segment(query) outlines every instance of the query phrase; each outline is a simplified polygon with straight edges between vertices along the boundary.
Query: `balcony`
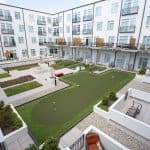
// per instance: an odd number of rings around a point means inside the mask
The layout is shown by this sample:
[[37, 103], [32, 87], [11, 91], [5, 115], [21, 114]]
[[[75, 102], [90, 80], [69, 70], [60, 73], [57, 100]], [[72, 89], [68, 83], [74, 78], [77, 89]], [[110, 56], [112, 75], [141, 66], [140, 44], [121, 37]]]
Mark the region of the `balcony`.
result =
[[130, 7], [122, 9], [122, 16], [126, 15], [137, 14], [138, 14], [139, 7], [137, 6], [135, 7]]
[[135, 26], [121, 26], [119, 32], [122, 33], [134, 33], [135, 31]]
[[40, 47], [41, 46], [45, 46], [47, 44], [46, 40], [45, 42], [39, 42]]
[[92, 34], [92, 29], [83, 29], [83, 34]]
[[140, 46], [140, 50], [149, 51], [150, 51], [150, 43], [149, 45], [145, 44], [141, 44]]
[[58, 21], [54, 21], [56, 22], [53, 22], [53, 26], [59, 26], [59, 22]]
[[72, 34], [75, 35], [80, 35], [80, 31], [74, 30], [72, 30]]
[[9, 14], [8, 16], [0, 15], [0, 20], [5, 21], [12, 21], [12, 18]]
[[83, 16], [83, 21], [92, 21], [93, 17], [92, 15], [85, 15], [87, 16]]
[[59, 32], [57, 31], [58, 32], [54, 31], [53, 34], [53, 36], [59, 36]]
[[46, 21], [44, 20], [37, 20], [37, 24], [40, 25], [46, 25]]
[[46, 32], [42, 31], [38, 31], [38, 35], [42, 36], [46, 36], [48, 34]]
[[80, 20], [80, 17], [76, 17], [72, 18], [72, 23], [76, 23], [80, 22], [81, 18]]
[[16, 47], [16, 43], [17, 42], [13, 41], [11, 42], [7, 43], [9, 42], [4, 42], [4, 46], [7, 47]]
[[14, 34], [14, 30], [12, 29], [1, 29], [1, 33], [4, 34]]

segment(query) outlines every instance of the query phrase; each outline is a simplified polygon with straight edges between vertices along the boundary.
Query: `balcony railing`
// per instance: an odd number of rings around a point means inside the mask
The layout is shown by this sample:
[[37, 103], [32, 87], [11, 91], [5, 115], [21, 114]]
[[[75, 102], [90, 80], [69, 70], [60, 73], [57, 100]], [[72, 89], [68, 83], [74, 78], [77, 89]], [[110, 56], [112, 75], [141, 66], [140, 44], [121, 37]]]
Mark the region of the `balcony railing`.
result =
[[137, 5], [136, 7], [132, 7], [124, 8], [122, 10], [122, 16], [126, 15], [137, 14], [139, 9], [139, 7]]
[[4, 41], [4, 46], [7, 47], [16, 47], [16, 43], [17, 42], [13, 41], [9, 43], [5, 42]]
[[140, 50], [150, 51], [150, 43], [149, 45], [143, 44], [140, 45]]
[[53, 36], [59, 36], [59, 32], [53, 32]]
[[58, 21], [54, 21], [56, 22], [53, 22], [53, 26], [59, 26], [59, 22]]
[[135, 31], [135, 26], [121, 26], [120, 29], [120, 31], [118, 32], [123, 33], [134, 33]]
[[45, 36], [46, 36], [47, 33], [43, 31], [38, 31], [38, 35]]
[[12, 21], [12, 17], [10, 16], [8, 16], [0, 15], [0, 20], [5, 21]]
[[41, 46], [45, 46], [47, 44], [46, 40], [45, 42], [39, 42], [40, 47]]
[[93, 17], [92, 15], [85, 15], [87, 16], [83, 16], [83, 21], [92, 21]]
[[80, 17], [76, 17], [72, 18], [72, 23], [75, 23], [80, 22], [81, 18], [80, 20]]
[[4, 34], [14, 34], [14, 30], [12, 29], [1, 29], [1, 33]]
[[44, 20], [37, 20], [37, 24], [40, 25], [46, 25], [46, 21]]
[[80, 31], [74, 30], [72, 30], [72, 34], [75, 35], [80, 35]]
[[83, 29], [83, 34], [92, 34], [92, 29]]

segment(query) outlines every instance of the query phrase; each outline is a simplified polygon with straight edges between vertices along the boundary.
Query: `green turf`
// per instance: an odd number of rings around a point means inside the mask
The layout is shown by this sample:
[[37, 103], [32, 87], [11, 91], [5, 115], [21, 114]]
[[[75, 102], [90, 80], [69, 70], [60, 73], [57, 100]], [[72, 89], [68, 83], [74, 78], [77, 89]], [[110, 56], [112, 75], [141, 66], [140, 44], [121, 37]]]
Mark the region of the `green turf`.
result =
[[18, 94], [32, 89], [42, 86], [41, 84], [35, 81], [27, 83], [25, 83], [21, 85], [16, 86], [9, 88], [8, 88], [4, 90], [7, 96], [10, 96]]
[[82, 118], [88, 113], [92, 110], [92, 106], [100, 100], [103, 96], [111, 91], [117, 91], [121, 88], [134, 77], [134, 74], [129, 73], [115, 70], [111, 70], [99, 75], [92, 74], [86, 71], [71, 75], [63, 77], [64, 81], [71, 83], [71, 86], [62, 90], [56, 92], [43, 97], [29, 103], [21, 106], [17, 108], [18, 111], [28, 125], [29, 129], [38, 142], [41, 143], [46, 140], [50, 136], [59, 136], [63, 132], [74, 124]]
[[0, 74], [0, 78], [3, 78], [10, 77], [10, 74], [6, 73], [2, 73], [4, 74]]

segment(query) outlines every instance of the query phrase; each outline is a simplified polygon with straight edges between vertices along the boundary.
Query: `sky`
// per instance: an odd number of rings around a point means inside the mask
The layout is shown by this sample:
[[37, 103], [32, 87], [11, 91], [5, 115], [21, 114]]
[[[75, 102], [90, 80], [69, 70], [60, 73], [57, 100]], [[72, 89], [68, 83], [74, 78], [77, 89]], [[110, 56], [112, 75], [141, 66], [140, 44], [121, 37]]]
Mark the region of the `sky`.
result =
[[18, 6], [25, 8], [36, 10], [42, 11], [45, 12], [53, 13], [68, 9], [78, 6], [82, 5], [83, 4], [90, 3], [98, 0], [0, 0], [0, 3], [2, 3]]

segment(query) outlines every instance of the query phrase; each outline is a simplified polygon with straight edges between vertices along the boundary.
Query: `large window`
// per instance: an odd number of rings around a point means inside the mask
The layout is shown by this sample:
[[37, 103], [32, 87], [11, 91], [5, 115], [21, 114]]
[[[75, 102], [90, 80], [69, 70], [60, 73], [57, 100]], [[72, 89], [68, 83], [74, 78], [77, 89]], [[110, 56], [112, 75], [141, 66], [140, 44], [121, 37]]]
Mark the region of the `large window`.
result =
[[143, 68], [147, 67], [148, 62], [148, 58], [141, 57], [139, 60], [138, 68]]
[[120, 36], [119, 39], [119, 44], [128, 44], [128, 36]]
[[36, 44], [36, 37], [31, 37], [32, 43], [32, 44]]
[[110, 57], [111, 59], [110, 54], [106, 53], [105, 53], [104, 62], [105, 63], [110, 63]]
[[92, 14], [92, 9], [86, 9], [88, 10], [84, 10], [84, 16], [91, 16]]
[[24, 25], [19, 25], [19, 32], [24, 32]]
[[96, 6], [95, 15], [96, 16], [101, 16], [101, 6], [97, 7]]
[[4, 46], [11, 46], [9, 45], [14, 46], [15, 46], [15, 42], [14, 37], [6, 36], [3, 37], [4, 42]]
[[108, 21], [107, 26], [107, 30], [113, 30], [114, 28], [114, 21]]
[[31, 49], [31, 54], [32, 56], [36, 56], [36, 50], [35, 49]]
[[150, 26], [150, 16], [147, 16], [146, 25], [146, 26]]
[[112, 3], [111, 9], [111, 13], [114, 14], [118, 12], [118, 5], [119, 7], [118, 3]]
[[108, 43], [113, 44], [114, 44], [115, 40], [115, 36], [109, 36], [108, 39]]
[[15, 12], [15, 19], [17, 20], [21, 20], [21, 16], [20, 12]]
[[28, 26], [29, 32], [33, 33], [34, 31], [33, 30], [33, 26]]
[[144, 36], [143, 40], [143, 44], [146, 46], [150, 47], [150, 36]]
[[23, 44], [24, 42], [24, 37], [18, 37], [18, 40], [19, 44]]
[[102, 31], [103, 22], [97, 22], [97, 31]]
[[22, 57], [27, 57], [28, 56], [28, 52], [27, 49], [23, 49], [22, 52]]

